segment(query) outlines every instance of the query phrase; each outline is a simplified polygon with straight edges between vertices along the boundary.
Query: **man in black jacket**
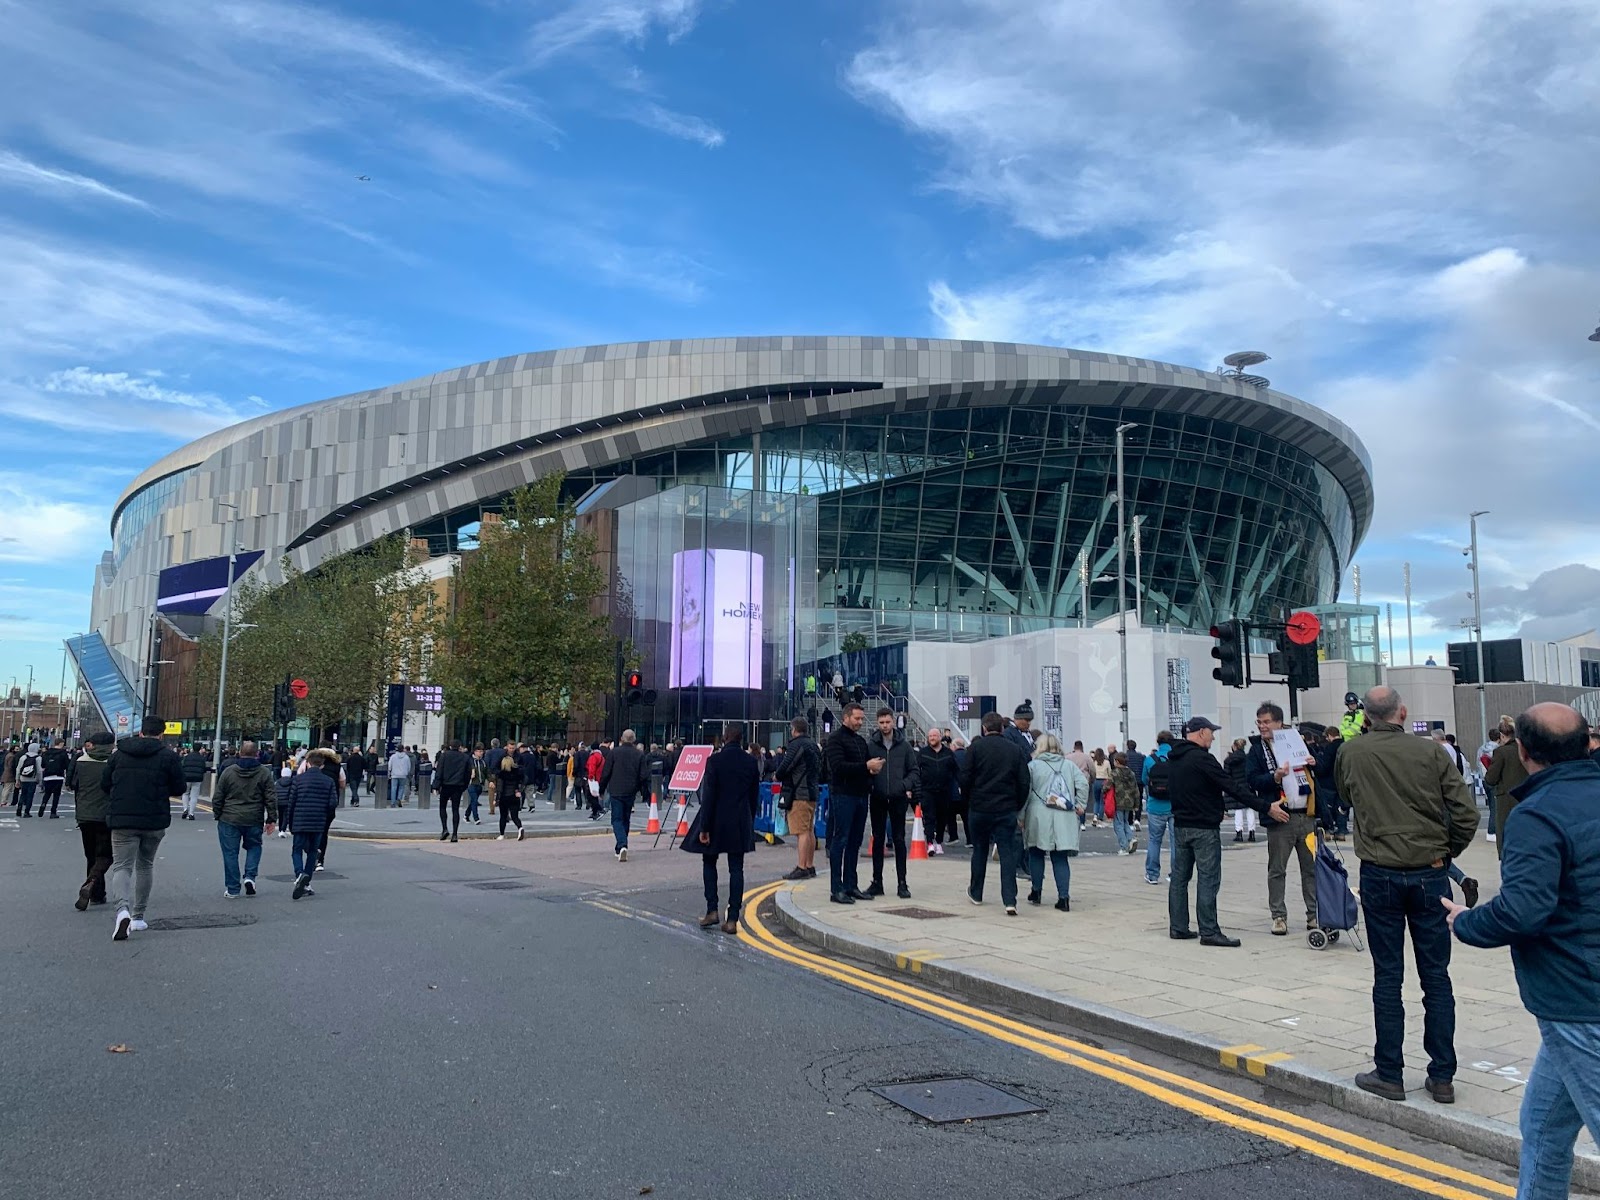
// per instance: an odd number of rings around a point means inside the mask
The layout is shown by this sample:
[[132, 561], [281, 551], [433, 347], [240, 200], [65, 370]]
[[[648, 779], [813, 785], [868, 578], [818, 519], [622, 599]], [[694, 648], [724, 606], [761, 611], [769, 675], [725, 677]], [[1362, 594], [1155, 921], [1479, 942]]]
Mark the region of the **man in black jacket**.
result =
[[106, 825], [107, 805], [103, 776], [113, 750], [113, 736], [107, 730], [90, 734], [80, 758], [68, 766], [68, 784], [74, 794], [74, 814], [79, 828], [87, 866], [86, 879], [80, 887], [75, 905], [78, 911], [85, 911], [91, 904], [103, 904], [107, 901], [105, 877], [112, 864], [111, 833]]
[[344, 757], [344, 768], [346, 781], [350, 794], [350, 807], [360, 807], [360, 789], [363, 779], [368, 771], [368, 762], [359, 745], [354, 745]]
[[929, 854], [942, 855], [946, 833], [953, 842], [956, 838], [956, 830], [955, 755], [938, 728], [928, 730], [927, 744], [918, 750], [918, 785], [915, 799], [922, 812], [925, 823], [932, 820]]
[[827, 837], [830, 866], [830, 900], [836, 903], [847, 904], [874, 898], [859, 888], [858, 861], [866, 825], [873, 773], [869, 766], [871, 760], [868, 742], [859, 732], [864, 722], [864, 708], [851, 701], [843, 706], [840, 726], [829, 736], [823, 750], [830, 787], [828, 811]]
[[907, 881], [907, 844], [906, 823], [909, 806], [919, 785], [917, 756], [913, 748], [896, 726], [895, 713], [884, 706], [877, 711], [876, 728], [868, 739], [872, 760], [882, 763], [874, 776], [869, 808], [873, 839], [871, 856], [873, 879], [867, 890], [873, 896], [884, 895], [883, 870], [886, 840], [893, 840], [897, 871], [899, 899], [911, 899]]
[[41, 818], [46, 817], [46, 808], [51, 819], [59, 819], [58, 808], [68, 769], [72, 760], [64, 739], [56, 737], [41, 755], [42, 787], [39, 814]]
[[618, 745], [605, 756], [600, 778], [600, 793], [609, 798], [617, 862], [628, 862], [629, 830], [634, 803], [645, 791], [648, 785], [648, 775], [643, 751], [639, 749], [635, 732], [629, 729], [623, 731]]
[[198, 747], [189, 744], [180, 760], [186, 784], [181, 819], [188, 820], [195, 820], [198, 803], [205, 778], [210, 768], [210, 760], [208, 755]]
[[464, 751], [459, 740], [453, 740], [438, 756], [435, 763], [434, 782], [439, 794], [441, 829], [440, 841], [458, 842], [460, 818], [460, 800], [470, 781], [472, 761]]
[[160, 740], [166, 724], [160, 717], [147, 715], [141, 723], [141, 736], [123, 739], [108, 763], [101, 779], [108, 798], [107, 823], [111, 836], [113, 860], [108, 889], [116, 910], [114, 941], [126, 940], [130, 932], [147, 929], [144, 916], [153, 880], [153, 865], [162, 839], [171, 822], [170, 801], [184, 794], [186, 784], [178, 755]]
[[[1241, 942], [1224, 934], [1218, 925], [1216, 904], [1221, 880], [1221, 824], [1226, 813], [1225, 794], [1240, 806], [1253, 808], [1272, 821], [1283, 822], [1289, 819], [1280, 801], [1270, 804], [1232, 778], [1210, 752], [1218, 726], [1197, 715], [1184, 724], [1184, 738], [1174, 744], [1168, 759], [1168, 793], [1172, 808], [1175, 854], [1169, 889], [1169, 937], [1178, 940], [1199, 938], [1204, 946], [1237, 947]], [[1196, 905], [1200, 931], [1190, 929], [1188, 884], [1198, 870]]]
[[783, 790], [783, 802], [789, 827], [796, 836], [798, 846], [797, 867], [784, 878], [792, 880], [802, 880], [816, 877], [814, 858], [816, 846], [815, 825], [818, 788], [822, 764], [821, 750], [809, 735], [809, 726], [806, 718], [795, 718], [791, 724], [791, 736], [783, 756], [774, 773]]
[[1016, 876], [1020, 853], [1020, 833], [1017, 820], [1028, 798], [1030, 787], [1028, 760], [1018, 745], [1005, 736], [1003, 718], [993, 711], [982, 718], [982, 735], [967, 749], [961, 772], [961, 786], [969, 807], [968, 828], [972, 856], [969, 898], [974, 904], [981, 904], [990, 845], [999, 847], [1001, 896], [1007, 916], [1016, 916]]

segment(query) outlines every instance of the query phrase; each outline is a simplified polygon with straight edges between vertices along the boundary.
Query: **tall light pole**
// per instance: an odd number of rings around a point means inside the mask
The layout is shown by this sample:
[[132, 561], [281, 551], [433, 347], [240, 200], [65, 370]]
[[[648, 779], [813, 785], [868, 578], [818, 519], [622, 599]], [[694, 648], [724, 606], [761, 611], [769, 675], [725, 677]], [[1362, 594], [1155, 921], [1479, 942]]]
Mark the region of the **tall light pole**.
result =
[[1117, 511], [1118, 545], [1118, 622], [1121, 689], [1120, 718], [1120, 743], [1125, 747], [1129, 734], [1129, 713], [1126, 588], [1126, 540], [1125, 523], [1124, 434], [1137, 427], [1137, 423], [1125, 423], [1116, 427]]
[[1481, 580], [1479, 562], [1477, 528], [1478, 518], [1488, 514], [1488, 509], [1470, 513], [1471, 537], [1470, 553], [1471, 563], [1470, 568], [1473, 577], [1474, 629], [1476, 645], [1477, 683], [1480, 712], [1480, 743], [1488, 737], [1486, 689], [1483, 647], [1483, 634], [1481, 610]]
[[30, 664], [28, 668], [28, 681], [23, 693], [24, 702], [21, 723], [21, 728], [25, 738], [27, 729], [27, 719], [30, 711], [31, 693], [34, 671], [34, 667]]
[[1142, 627], [1144, 619], [1143, 603], [1144, 589], [1142, 579], [1141, 528], [1143, 515], [1136, 515], [1133, 520], [1132, 536], [1134, 557], [1134, 580], [1133, 578], [1135, 623]]
[[1411, 564], [1407, 561], [1403, 567], [1403, 572], [1408, 650], [1408, 666], [1415, 666], [1413, 638]]
[[212, 767], [214, 780], [220, 773], [225, 695], [231, 625], [232, 596], [235, 579], [238, 546], [237, 531], [240, 518], [239, 505], [221, 501], [218, 506], [232, 510], [233, 516], [229, 529], [228, 556], [229, 561], [225, 602], [223, 639], [220, 660], [217, 708]]

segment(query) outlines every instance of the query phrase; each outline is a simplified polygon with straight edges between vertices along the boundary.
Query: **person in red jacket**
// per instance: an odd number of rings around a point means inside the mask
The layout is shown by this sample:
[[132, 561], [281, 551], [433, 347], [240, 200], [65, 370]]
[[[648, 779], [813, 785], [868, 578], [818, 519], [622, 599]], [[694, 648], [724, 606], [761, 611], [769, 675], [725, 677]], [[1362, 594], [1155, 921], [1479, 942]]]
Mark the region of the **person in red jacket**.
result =
[[591, 820], [598, 819], [602, 812], [601, 783], [606, 754], [612, 744], [606, 741], [592, 748], [585, 762], [586, 785], [588, 793]]

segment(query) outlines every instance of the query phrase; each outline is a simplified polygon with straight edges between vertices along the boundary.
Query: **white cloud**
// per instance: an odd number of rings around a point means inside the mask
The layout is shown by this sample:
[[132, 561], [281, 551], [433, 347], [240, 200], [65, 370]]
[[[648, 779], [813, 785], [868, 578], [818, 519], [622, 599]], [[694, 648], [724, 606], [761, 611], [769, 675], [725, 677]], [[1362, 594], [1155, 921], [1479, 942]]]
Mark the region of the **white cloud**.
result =
[[531, 32], [529, 41], [533, 62], [542, 64], [595, 43], [618, 41], [637, 43], [644, 41], [658, 25], [671, 41], [683, 36], [693, 27], [700, 8], [699, 0], [578, 0], [562, 11], [538, 23]]
[[59, 499], [48, 473], [8, 470], [0, 471], [0, 548], [0, 564], [37, 564], [85, 561], [103, 539], [105, 514], [101, 506]]
[[675, 112], [655, 103], [649, 103], [634, 111], [634, 119], [641, 125], [681, 139], [697, 142], [708, 149], [714, 149], [724, 145], [725, 134], [710, 122], [692, 115]]
[[145, 201], [92, 178], [56, 168], [46, 167], [8, 151], [0, 151], [0, 177], [53, 192], [75, 192], [144, 208], [150, 207]]
[[1275, 383], [1346, 420], [1373, 455], [1379, 507], [1369, 552], [1389, 555], [1411, 531], [1462, 525], [1471, 509], [1495, 510], [1485, 529], [1485, 561], [1520, 578], [1575, 560], [1600, 565], [1591, 447], [1600, 412], [1600, 356], [1586, 341], [1600, 289], [1600, 236], [1591, 201], [1600, 191], [1600, 155], [1593, 154], [1592, 108], [1573, 99], [1600, 95], [1600, 8], [1550, 0], [1361, 0], [1193, 6], [1180, 0], [1064, 5], [1037, 0], [898, 0], [891, 18], [845, 70], [849, 89], [924, 140], [931, 184], [1000, 221], [929, 284], [929, 310], [940, 331], [953, 336], [1043, 341], [1213, 366], [1231, 349], [1267, 349]]

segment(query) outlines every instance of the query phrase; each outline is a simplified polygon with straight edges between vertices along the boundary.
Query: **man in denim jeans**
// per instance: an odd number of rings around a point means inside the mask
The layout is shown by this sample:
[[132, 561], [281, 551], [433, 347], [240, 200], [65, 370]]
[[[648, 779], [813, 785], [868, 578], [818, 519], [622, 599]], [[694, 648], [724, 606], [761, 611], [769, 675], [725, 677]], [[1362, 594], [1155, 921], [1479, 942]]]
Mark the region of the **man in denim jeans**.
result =
[[1161, 730], [1157, 735], [1157, 742], [1154, 752], [1144, 758], [1141, 774], [1145, 800], [1147, 850], [1144, 871], [1147, 884], [1159, 886], [1163, 842], [1167, 844], [1170, 875], [1176, 852], [1176, 831], [1171, 829], [1172, 807], [1168, 793], [1170, 769], [1168, 761], [1174, 738], [1168, 730]]
[[1405, 1100], [1403, 1043], [1405, 1026], [1402, 992], [1406, 933], [1409, 928], [1424, 998], [1424, 1046], [1429, 1058], [1425, 1088], [1436, 1103], [1453, 1104], [1455, 1006], [1449, 970], [1451, 939], [1441, 900], [1451, 896], [1448, 870], [1451, 860], [1471, 845], [1479, 819], [1466, 781], [1430, 740], [1413, 735], [1406, 727], [1407, 711], [1398, 691], [1382, 685], [1366, 693], [1365, 707], [1370, 729], [1343, 747], [1334, 766], [1339, 793], [1355, 812], [1354, 850], [1361, 862], [1360, 893], [1374, 973], [1375, 1069], [1356, 1076], [1357, 1086], [1389, 1100]]
[[1517, 748], [1530, 777], [1515, 789], [1499, 895], [1474, 912], [1444, 900], [1450, 925], [1459, 941], [1485, 949], [1509, 945], [1523, 1003], [1539, 1022], [1542, 1043], [1524, 1092], [1520, 1121], [1522, 1137], [1518, 1200], [1551, 1200], [1568, 1195], [1575, 1141], [1583, 1125], [1600, 1139], [1600, 976], [1595, 969], [1595, 946], [1600, 943], [1600, 762], [1590, 757], [1588, 724], [1574, 709], [1558, 703], [1540, 703], [1524, 712], [1515, 724]]

